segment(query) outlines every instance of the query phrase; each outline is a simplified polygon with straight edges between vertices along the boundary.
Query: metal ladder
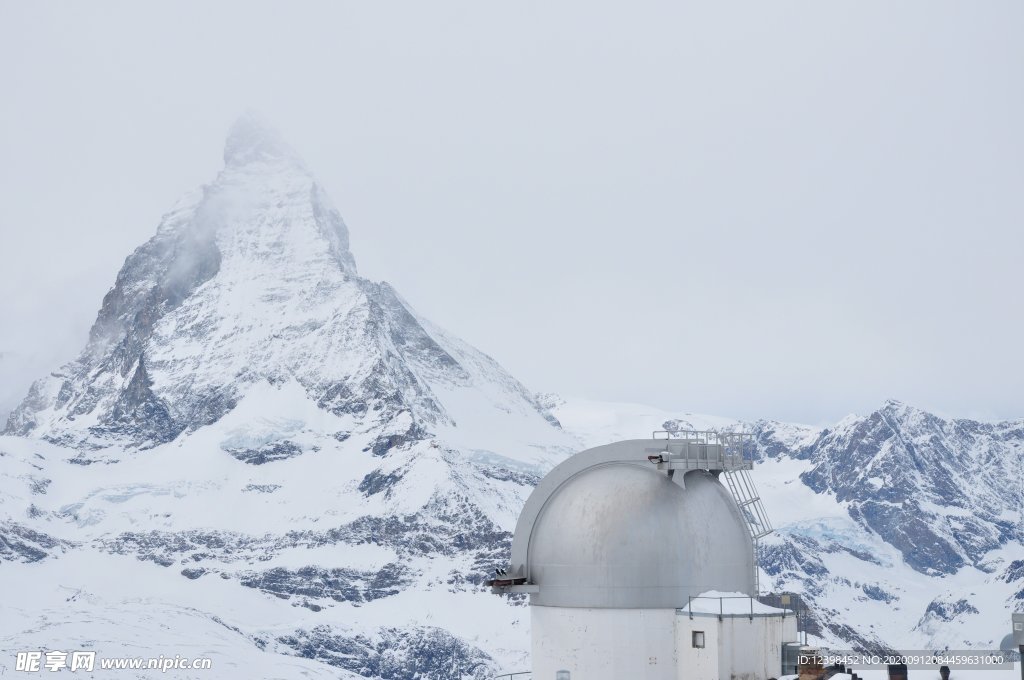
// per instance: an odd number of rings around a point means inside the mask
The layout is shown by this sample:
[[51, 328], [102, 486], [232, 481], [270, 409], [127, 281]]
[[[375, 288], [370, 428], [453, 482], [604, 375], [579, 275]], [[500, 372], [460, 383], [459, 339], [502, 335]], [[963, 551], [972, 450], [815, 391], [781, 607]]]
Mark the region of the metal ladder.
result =
[[757, 491], [747, 469], [739, 468], [725, 471], [722, 475], [747, 524], [753, 545], [755, 561], [754, 568], [754, 579], [755, 595], [760, 595], [759, 574], [759, 554], [760, 540], [774, 531]]

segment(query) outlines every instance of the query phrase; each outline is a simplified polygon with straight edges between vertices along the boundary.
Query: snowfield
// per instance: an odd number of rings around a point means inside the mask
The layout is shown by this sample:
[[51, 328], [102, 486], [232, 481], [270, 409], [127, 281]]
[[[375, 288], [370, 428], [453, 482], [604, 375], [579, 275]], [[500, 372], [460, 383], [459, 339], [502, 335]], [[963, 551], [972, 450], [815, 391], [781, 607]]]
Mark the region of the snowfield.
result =
[[654, 407], [534, 395], [489, 357], [418, 316], [391, 286], [359, 277], [343, 220], [303, 164], [274, 132], [247, 116], [228, 134], [224, 169], [214, 181], [182, 199], [164, 218], [154, 237], [130, 255], [102, 303], [88, 343], [78, 358], [39, 380], [8, 420], [0, 445], [0, 673], [12, 672], [17, 650], [95, 650], [101, 657], [178, 655], [213, 658], [213, 671], [166, 673], [163, 677], [477, 679], [529, 668], [529, 614], [523, 598], [492, 596], [482, 582], [506, 561], [517, 516], [537, 480], [566, 457], [584, 448], [661, 431], [744, 429], [756, 438], [754, 477], [777, 532], [763, 543], [762, 587], [799, 593], [814, 610], [812, 638], [840, 649], [860, 644], [905, 648], [992, 648], [1007, 631], [1011, 607], [1024, 608], [1024, 422], [947, 421], [896, 402], [825, 428], [663, 411]]

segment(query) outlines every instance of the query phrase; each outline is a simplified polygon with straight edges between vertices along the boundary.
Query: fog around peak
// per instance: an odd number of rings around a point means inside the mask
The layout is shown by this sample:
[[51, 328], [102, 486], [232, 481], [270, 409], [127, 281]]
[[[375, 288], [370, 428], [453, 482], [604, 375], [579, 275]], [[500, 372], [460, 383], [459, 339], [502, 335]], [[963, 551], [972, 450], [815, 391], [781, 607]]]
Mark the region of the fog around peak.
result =
[[[32, 379], [75, 356], [124, 258], [147, 239], [179, 196], [211, 180], [223, 167], [224, 138], [242, 111], [258, 109], [315, 174], [347, 223], [362, 275], [394, 284], [419, 312], [490, 354], [531, 389], [739, 417], [829, 423], [852, 411], [870, 413], [890, 397], [946, 415], [1019, 419], [1024, 370], [1018, 253], [1023, 252], [1024, 94], [1018, 85], [1024, 60], [1020, 3], [871, 2], [847, 6], [745, 3], [739, 6], [592, 3], [491, 5], [405, 3], [400, 11], [371, 5], [239, 3], [112, 6], [9, 4], [0, 12], [0, 57], [15, 67], [0, 72], [0, 180], [7, 191], [0, 205], [0, 400], [22, 397]], [[245, 147], [277, 152], [277, 143]]]

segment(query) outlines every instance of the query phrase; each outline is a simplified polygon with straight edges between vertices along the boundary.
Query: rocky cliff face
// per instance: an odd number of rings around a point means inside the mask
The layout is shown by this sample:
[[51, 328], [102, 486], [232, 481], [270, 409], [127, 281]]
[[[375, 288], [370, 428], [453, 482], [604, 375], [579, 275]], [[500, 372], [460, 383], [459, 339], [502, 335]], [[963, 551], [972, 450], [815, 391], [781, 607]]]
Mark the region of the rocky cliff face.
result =
[[275, 134], [249, 115], [236, 122], [225, 144], [225, 168], [213, 183], [186, 197], [164, 218], [154, 237], [130, 255], [104, 299], [86, 347], [77, 360], [33, 386], [30, 396], [9, 417], [6, 433], [33, 436], [78, 447], [101, 448], [126, 443], [147, 448], [174, 440], [182, 433], [216, 422], [235, 407], [253, 384], [295, 381], [320, 408], [351, 420], [353, 428], [376, 429], [387, 434], [377, 453], [394, 443], [426, 439], [431, 428], [457, 424], [458, 405], [444, 403], [437, 390], [470, 389], [497, 407], [551, 420], [529, 392], [491, 360], [465, 345], [458, 348], [462, 361], [454, 356], [441, 332], [432, 333], [389, 285], [359, 278], [344, 222], [302, 162]]
[[762, 462], [758, 475], [768, 475], [770, 470], [787, 471], [787, 481], [772, 480], [775, 511], [786, 517], [787, 496], [806, 499], [808, 507], [768, 541], [761, 563], [775, 588], [802, 591], [818, 610], [819, 628], [839, 640], [857, 640], [880, 647], [904, 640], [957, 647], [998, 643], [1011, 604], [1019, 595], [1013, 567], [1024, 553], [1024, 421], [985, 423], [962, 419], [946, 420], [894, 400], [866, 416], [852, 416], [829, 428], [799, 428], [764, 421], [755, 425]]
[[800, 480], [817, 493], [830, 495], [846, 507], [852, 519], [899, 550], [904, 561], [915, 570], [932, 575], [952, 574], [964, 566], [983, 566], [988, 553], [1009, 543], [1024, 541], [1024, 421], [985, 423], [963, 419], [947, 420], [896, 401], [891, 401], [865, 417], [851, 416], [832, 427], [815, 430], [805, 427], [798, 441], [786, 440], [787, 425], [765, 422], [757, 423], [759, 454], [765, 458], [791, 457], [809, 462]]
[[984, 423], [967, 420], [946, 420], [892, 400], [882, 408], [863, 418], [852, 418], [822, 432], [814, 443], [796, 453], [810, 458], [815, 464], [801, 479], [816, 492], [834, 494], [838, 502], [847, 503], [851, 517], [899, 549], [906, 563], [922, 573], [951, 574], [965, 565], [980, 566], [988, 553], [1012, 541], [1024, 541], [1024, 525], [1020, 511], [1024, 506], [1024, 477], [1021, 473], [1024, 456], [1024, 422]]

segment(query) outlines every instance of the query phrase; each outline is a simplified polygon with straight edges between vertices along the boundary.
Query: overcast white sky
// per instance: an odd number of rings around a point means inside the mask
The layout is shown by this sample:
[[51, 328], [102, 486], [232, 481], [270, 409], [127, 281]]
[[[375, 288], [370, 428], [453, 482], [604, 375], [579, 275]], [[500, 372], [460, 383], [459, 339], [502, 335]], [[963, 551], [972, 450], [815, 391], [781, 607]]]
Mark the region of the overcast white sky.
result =
[[952, 416], [1024, 418], [1022, 262], [1024, 251], [1024, 4], [1016, 0], [863, 2], [378, 2], [58, 3], [0, 1], [0, 378], [0, 413], [22, 396], [32, 378], [75, 356], [125, 255], [153, 234], [161, 214], [186, 190], [211, 179], [219, 168], [224, 132], [240, 111], [253, 106], [278, 127], [318, 175], [349, 224], [358, 267], [369, 278], [388, 280], [423, 314], [494, 356], [532, 389], [726, 415], [821, 423], [874, 408], [890, 396]]

